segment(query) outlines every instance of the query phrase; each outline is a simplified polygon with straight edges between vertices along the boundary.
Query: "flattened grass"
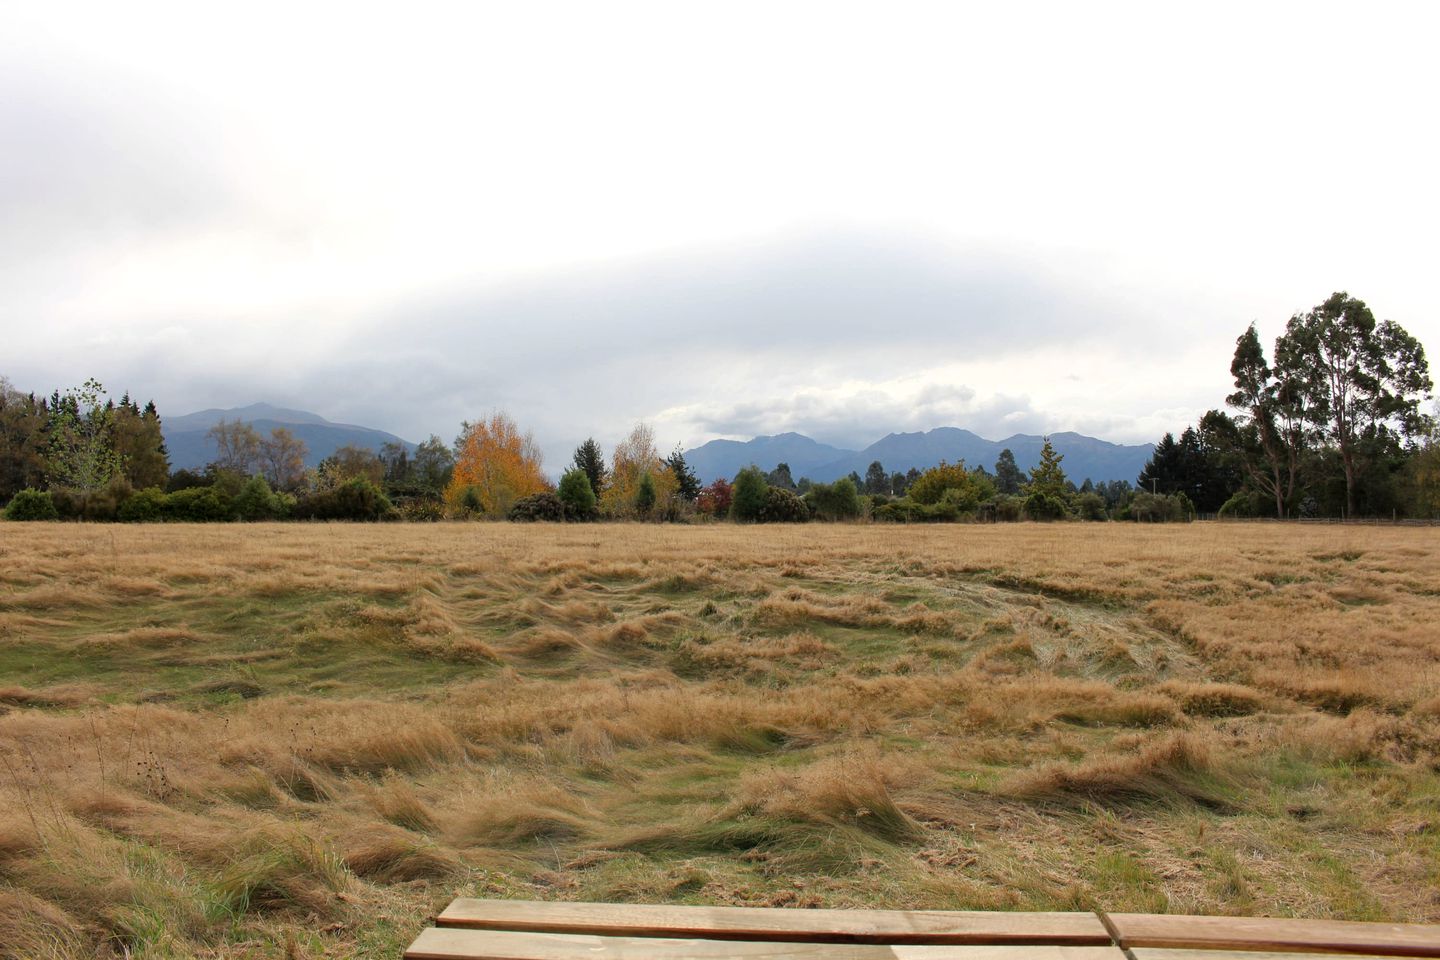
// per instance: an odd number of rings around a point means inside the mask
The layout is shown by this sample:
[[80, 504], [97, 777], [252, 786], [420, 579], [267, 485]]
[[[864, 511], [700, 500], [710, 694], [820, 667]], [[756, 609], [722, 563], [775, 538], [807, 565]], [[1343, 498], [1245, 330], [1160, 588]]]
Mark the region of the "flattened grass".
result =
[[0, 546], [0, 956], [90, 957], [100, 948], [148, 957], [218, 954], [259, 942], [271, 953], [395, 954], [443, 901], [464, 894], [787, 905], [1172, 910], [1438, 920], [1440, 772], [1440, 556], [1424, 531], [1195, 525], [1168, 529], [1120, 526], [700, 528], [471, 525], [395, 526], [111, 527], [15, 525]]

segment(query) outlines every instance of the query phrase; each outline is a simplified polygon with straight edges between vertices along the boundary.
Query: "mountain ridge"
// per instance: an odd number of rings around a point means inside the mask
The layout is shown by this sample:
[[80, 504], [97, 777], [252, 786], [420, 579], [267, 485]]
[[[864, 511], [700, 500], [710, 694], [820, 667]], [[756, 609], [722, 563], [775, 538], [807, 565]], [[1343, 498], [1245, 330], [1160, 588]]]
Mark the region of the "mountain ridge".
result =
[[[715, 440], [683, 452], [687, 461], [704, 483], [731, 478], [751, 462], [767, 471], [784, 461], [796, 479], [806, 476], [817, 482], [829, 482], [854, 472], [863, 476], [871, 462], [879, 460], [888, 473], [933, 467], [943, 459], [950, 463], [963, 460], [970, 466], [982, 466], [993, 472], [994, 464], [1003, 449], [1011, 449], [1021, 470], [1027, 470], [1038, 463], [1045, 438], [1041, 435], [1014, 434], [1001, 440], [990, 440], [962, 427], [940, 427], [927, 431], [889, 434], [860, 450], [848, 450], [824, 444], [796, 432], [755, 437], [748, 441]], [[1061, 464], [1067, 475], [1078, 483], [1087, 478], [1097, 481], [1127, 480], [1133, 483], [1153, 453], [1154, 444], [1118, 444], [1066, 430], [1049, 435], [1052, 445], [1065, 458]], [[836, 452], [832, 458], [822, 459], [813, 455], [824, 448]]]
[[311, 412], [258, 402], [246, 406], [231, 408], [209, 408], [180, 416], [162, 418], [162, 429], [172, 468], [197, 470], [214, 460], [217, 453], [216, 445], [205, 434], [222, 419], [247, 423], [264, 437], [279, 426], [286, 428], [307, 445], [306, 466], [313, 467], [341, 447], [351, 445], [377, 451], [386, 443], [400, 443], [411, 453], [416, 445], [388, 432], [359, 425], [334, 422]]

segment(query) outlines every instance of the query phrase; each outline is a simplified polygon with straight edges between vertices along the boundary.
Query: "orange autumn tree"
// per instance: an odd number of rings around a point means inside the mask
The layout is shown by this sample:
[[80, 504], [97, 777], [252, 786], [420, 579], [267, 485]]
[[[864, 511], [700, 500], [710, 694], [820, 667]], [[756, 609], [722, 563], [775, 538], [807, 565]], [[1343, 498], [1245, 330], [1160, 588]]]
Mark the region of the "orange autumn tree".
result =
[[445, 493], [446, 502], [454, 512], [478, 511], [493, 516], [503, 515], [521, 497], [548, 490], [550, 485], [541, 471], [542, 457], [530, 431], [522, 433], [516, 423], [503, 411], [497, 411], [488, 418], [474, 423], [465, 422], [456, 444], [456, 460], [452, 479]]
[[637, 517], [636, 501], [643, 476], [649, 474], [655, 489], [657, 508], [662, 509], [669, 503], [678, 490], [678, 482], [660, 455], [655, 443], [653, 430], [644, 422], [636, 424], [626, 439], [617, 444], [613, 450], [610, 482], [600, 498], [601, 512], [610, 517]]

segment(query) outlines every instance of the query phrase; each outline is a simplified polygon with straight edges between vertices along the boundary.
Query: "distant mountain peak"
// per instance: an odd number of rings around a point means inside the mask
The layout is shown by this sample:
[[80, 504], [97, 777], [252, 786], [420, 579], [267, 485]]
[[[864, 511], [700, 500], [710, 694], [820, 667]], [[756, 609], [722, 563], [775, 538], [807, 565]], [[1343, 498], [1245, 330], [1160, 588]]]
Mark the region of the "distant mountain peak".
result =
[[[781, 462], [787, 462], [794, 477], [806, 476], [815, 481], [828, 482], [853, 472], [863, 475], [871, 462], [879, 461], [889, 472], [931, 468], [942, 460], [992, 468], [1001, 451], [1010, 448], [1022, 470], [1038, 463], [1044, 436], [1015, 434], [1001, 441], [990, 441], [967, 429], [950, 426], [919, 432], [892, 432], [859, 451], [831, 447], [797, 432], [756, 437], [749, 441], [714, 441], [684, 452], [688, 463], [705, 482], [732, 477], [751, 462], [768, 471]], [[1134, 480], [1153, 453], [1153, 444], [1121, 445], [1069, 431], [1049, 435], [1058, 452], [1067, 457], [1064, 464], [1067, 475], [1078, 483], [1084, 480]]]
[[385, 431], [357, 425], [333, 422], [312, 412], [276, 406], [264, 401], [227, 409], [211, 408], [180, 416], [162, 418], [162, 428], [173, 469], [198, 469], [213, 460], [217, 452], [214, 444], [206, 434], [222, 420], [250, 423], [262, 435], [280, 426], [288, 429], [307, 445], [306, 466], [314, 466], [341, 447], [351, 445], [377, 451], [387, 443], [398, 443], [413, 452], [416, 445]]

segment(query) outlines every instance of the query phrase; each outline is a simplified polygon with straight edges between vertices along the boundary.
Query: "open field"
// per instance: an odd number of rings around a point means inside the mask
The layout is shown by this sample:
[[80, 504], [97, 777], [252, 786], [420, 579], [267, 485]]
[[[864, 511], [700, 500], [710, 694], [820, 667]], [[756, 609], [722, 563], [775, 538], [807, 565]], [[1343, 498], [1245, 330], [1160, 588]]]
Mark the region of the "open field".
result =
[[778, 905], [1161, 911], [1440, 921], [1440, 540], [1432, 529], [1201, 525], [805, 526], [113, 526], [0, 524], [0, 957], [391, 956], [453, 895]]

